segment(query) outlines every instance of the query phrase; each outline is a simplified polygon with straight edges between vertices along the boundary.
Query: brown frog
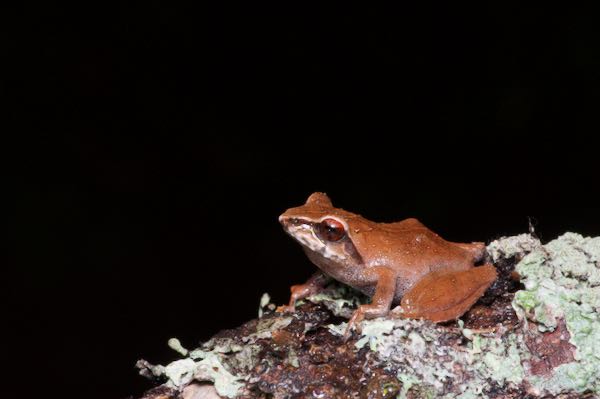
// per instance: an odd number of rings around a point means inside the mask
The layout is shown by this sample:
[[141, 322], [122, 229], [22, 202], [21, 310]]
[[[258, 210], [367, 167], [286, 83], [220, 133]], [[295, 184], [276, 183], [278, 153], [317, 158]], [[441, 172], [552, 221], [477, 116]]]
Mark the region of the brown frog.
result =
[[349, 321], [346, 336], [350, 333], [352, 327], [364, 318], [372, 318], [387, 315], [392, 304], [401, 304], [394, 312], [404, 317], [428, 319], [437, 323], [459, 318], [478, 300], [497, 277], [496, 269], [490, 264], [474, 267], [475, 263], [481, 261], [485, 254], [485, 243], [458, 243], [448, 242], [413, 218], [393, 223], [376, 223], [350, 212], [334, 207], [326, 194], [317, 192], [311, 195], [304, 205], [288, 209], [279, 218], [284, 230], [301, 244], [308, 258], [321, 269], [304, 284], [292, 286], [289, 305], [280, 307], [280, 311], [294, 311], [296, 301], [318, 293], [332, 278], [361, 291], [372, 298], [371, 304], [360, 305]]

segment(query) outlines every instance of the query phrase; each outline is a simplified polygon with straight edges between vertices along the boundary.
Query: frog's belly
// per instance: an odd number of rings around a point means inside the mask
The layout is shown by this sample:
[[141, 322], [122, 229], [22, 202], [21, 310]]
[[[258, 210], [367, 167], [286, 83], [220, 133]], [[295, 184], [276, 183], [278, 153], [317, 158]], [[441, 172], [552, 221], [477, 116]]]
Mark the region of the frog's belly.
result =
[[[410, 287], [406, 288], [406, 283], [404, 282], [397, 281], [396, 288], [393, 301], [393, 304], [399, 304], [403, 295], [407, 292]], [[376, 289], [376, 285], [358, 286], [354, 286], [351, 284], [344, 283], [351, 286], [369, 297], [373, 297]]]

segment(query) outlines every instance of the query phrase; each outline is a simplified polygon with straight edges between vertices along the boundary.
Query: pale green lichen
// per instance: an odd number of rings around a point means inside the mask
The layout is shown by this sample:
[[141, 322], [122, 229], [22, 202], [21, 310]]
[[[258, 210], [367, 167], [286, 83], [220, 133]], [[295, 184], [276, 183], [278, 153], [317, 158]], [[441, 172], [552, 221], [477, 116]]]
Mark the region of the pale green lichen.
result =
[[[361, 323], [360, 332], [361, 337], [358, 340], [354, 345], [358, 349], [362, 349], [365, 345], [369, 344], [369, 348], [373, 351], [377, 350], [377, 345], [382, 336], [391, 332], [394, 327], [394, 322], [395, 321], [383, 318], [377, 318], [379, 319], [366, 320]], [[336, 335], [341, 336], [345, 334], [348, 325], [345, 321], [339, 324], [331, 324], [327, 325], [329, 330]]]
[[472, 330], [467, 328], [464, 328], [464, 324], [463, 320], [459, 319], [458, 318], [457, 323], [462, 333], [467, 339], [472, 340], [474, 337], [474, 335]]
[[298, 368], [299, 366], [299, 360], [296, 351], [292, 348], [291, 348], [288, 350], [287, 363], [293, 367]]
[[236, 353], [234, 358], [237, 368], [244, 370], [249, 370], [257, 364], [259, 360], [259, 354], [261, 349], [259, 345], [254, 344], [250, 344], [244, 346], [242, 350]]
[[[212, 382], [219, 395], [223, 397], [235, 398], [243, 386], [249, 372], [258, 362], [260, 346], [255, 344], [258, 340], [271, 338], [274, 331], [284, 328], [293, 321], [293, 317], [286, 316], [259, 318], [253, 333], [241, 338], [243, 345], [230, 338], [212, 338], [199, 347], [191, 351], [187, 351], [176, 338], [172, 338], [168, 341], [168, 345], [177, 352], [188, 357], [173, 362], [165, 366], [154, 366], [144, 361], [138, 362], [138, 368], [147, 370], [157, 377], [163, 376], [167, 378], [166, 386], [179, 389], [190, 383], [192, 380]], [[295, 367], [300, 366], [296, 352], [290, 351], [288, 355], [288, 363]], [[231, 370], [235, 369], [235, 375]], [[268, 303], [268, 299], [263, 301]]]
[[517, 342], [518, 337], [514, 334], [508, 334], [504, 340], [500, 338], [481, 338], [478, 343], [478, 351], [483, 354], [479, 364], [474, 365], [482, 375], [495, 381], [502, 385], [506, 382], [518, 384], [524, 379], [524, 371], [521, 362], [521, 357], [519, 348], [523, 349], [523, 342]]
[[444, 396], [445, 398], [466, 399], [475, 399], [480, 398], [484, 396], [482, 393], [482, 387], [480, 386], [466, 386], [462, 392], [456, 395], [455, 394], [451, 394]]
[[590, 384], [590, 380], [594, 378], [594, 374], [597, 374], [598, 370], [581, 368], [579, 364], [573, 363], [562, 364], [555, 368], [551, 376], [540, 377], [536, 376], [530, 376], [529, 381], [536, 392], [541, 393], [546, 392], [556, 394], [569, 391], [582, 392], [588, 390], [594, 392], [598, 392], [598, 383]]
[[177, 387], [183, 386], [189, 383], [193, 379], [197, 364], [191, 359], [187, 358], [175, 361], [165, 366], [164, 370], [164, 374], [168, 379], [168, 384], [172, 386]]
[[168, 346], [179, 353], [183, 356], [187, 356], [189, 351], [186, 348], [185, 349], [177, 338], [170, 338], [168, 341]]
[[214, 386], [218, 393], [222, 396], [233, 398], [237, 396], [238, 392], [243, 386], [240, 376], [235, 376], [228, 371], [221, 361], [220, 356], [214, 353], [210, 353], [207, 357], [203, 359], [199, 362], [195, 362], [194, 378], [199, 381], [209, 381], [214, 382]]
[[559, 365], [549, 377], [532, 377], [528, 380], [537, 391], [553, 394], [570, 391], [581, 392], [585, 391], [600, 392], [600, 323], [599, 312], [600, 296], [600, 237], [592, 238], [573, 233], [567, 233], [525, 256], [515, 269], [521, 276], [526, 289], [516, 293], [512, 305], [521, 319], [536, 322], [540, 331], [555, 330], [560, 320], [564, 320], [570, 336], [569, 342], [577, 348], [574, 355], [576, 361]]
[[189, 357], [194, 359], [203, 358], [212, 352], [224, 354], [229, 353], [233, 353], [238, 352], [242, 350], [244, 346], [238, 344], [232, 340], [227, 338], [221, 338], [217, 339], [213, 338], [206, 342], [201, 347], [189, 352]]
[[260, 319], [258, 323], [256, 329], [256, 333], [251, 334], [243, 338], [244, 343], [250, 342], [254, 342], [259, 339], [263, 339], [270, 338], [273, 332], [285, 328], [292, 322], [293, 318], [291, 317], [283, 317], [279, 318]]
[[264, 310], [270, 303], [271, 298], [269, 294], [265, 292], [261, 297], [259, 304], [258, 313], [258, 317], [261, 319], [264, 313]]
[[[194, 380], [201, 381], [211, 381], [220, 396], [232, 398], [236, 397], [239, 391], [243, 386], [244, 375], [233, 375], [227, 368], [223, 362], [223, 353], [214, 350], [212, 351], [205, 351], [197, 350], [190, 352], [190, 357], [174, 361], [166, 366], [152, 366], [146, 362], [142, 366], [147, 369], [151, 370], [157, 377], [163, 376], [167, 378], [166, 386], [177, 389], [181, 389]], [[240, 351], [244, 357], [246, 348]], [[254, 364], [254, 362], [246, 362], [249, 366]], [[223, 345], [217, 349], [223, 350]], [[173, 343], [173, 339], [169, 341]]]
[[414, 375], [402, 373], [398, 373], [397, 376], [398, 380], [402, 383], [402, 388], [398, 395], [398, 399], [403, 399], [407, 398], [407, 394], [412, 387], [419, 385], [420, 381]]
[[530, 234], [522, 234], [516, 236], [508, 237], [504, 237], [498, 240], [491, 242], [486, 248], [488, 253], [494, 262], [498, 262], [500, 259], [509, 258], [516, 256], [520, 256], [540, 247], [541, 245], [540, 241]]
[[327, 325], [327, 328], [334, 334], [339, 336], [343, 336], [345, 332], [347, 327], [347, 322], [343, 322], [339, 324], [331, 324]]
[[415, 377], [410, 381], [416, 385], [418, 380], [418, 390], [421, 394], [425, 392], [434, 392], [437, 397], [445, 392], [446, 383], [456, 380], [454, 365], [454, 359], [462, 356], [461, 363], [465, 362], [464, 353], [460, 353], [454, 347], [440, 344], [444, 334], [442, 330], [437, 329], [435, 324], [425, 321], [406, 319], [396, 319], [390, 332], [388, 327], [378, 336], [369, 337], [370, 340], [376, 342], [376, 351], [380, 359], [386, 366], [396, 369], [399, 375]]
[[[453, 398], [458, 397], [462, 398], [485, 397], [484, 391], [492, 389], [492, 383], [501, 386], [516, 388], [523, 380], [525, 372], [521, 363], [522, 359], [528, 358], [527, 349], [522, 340], [515, 334], [509, 333], [499, 336], [484, 336], [472, 330], [462, 334], [470, 337], [471, 341], [466, 346], [442, 344], [447, 339], [446, 332], [432, 323], [414, 320], [395, 320], [393, 328], [380, 336], [368, 337], [377, 341], [377, 352], [381, 361], [391, 367], [397, 368], [399, 378], [403, 384], [403, 391], [417, 389], [421, 398], [427, 396]], [[452, 339], [459, 343], [459, 336], [454, 335]]]
[[355, 343], [355, 347], [359, 349], [363, 347], [368, 343], [371, 350], [374, 351], [377, 349], [378, 342], [385, 334], [389, 334], [392, 330], [394, 326], [394, 321], [390, 320], [382, 319], [376, 319], [372, 320], [367, 320], [362, 323], [362, 329], [361, 333], [362, 337]]
[[[314, 295], [309, 296], [307, 300], [314, 303], [321, 303], [336, 316], [350, 318], [354, 310], [358, 306], [367, 302], [368, 301], [366, 297], [357, 291], [347, 286], [340, 284], [333, 284], [326, 290]], [[301, 305], [304, 301], [298, 301], [297, 306]]]
[[143, 359], [141, 359], [136, 362], [136, 368], [140, 369], [140, 374], [145, 376], [149, 378], [155, 378], [163, 376], [165, 373], [165, 367], [162, 365], [154, 365]]

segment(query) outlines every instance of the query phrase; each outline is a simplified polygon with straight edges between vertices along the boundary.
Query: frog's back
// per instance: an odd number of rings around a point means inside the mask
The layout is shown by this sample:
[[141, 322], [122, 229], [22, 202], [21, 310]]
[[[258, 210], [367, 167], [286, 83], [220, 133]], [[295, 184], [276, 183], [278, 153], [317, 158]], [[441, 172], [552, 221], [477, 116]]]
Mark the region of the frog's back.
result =
[[374, 249], [361, 254], [366, 267], [386, 266], [395, 271], [398, 276], [397, 296], [399, 297], [423, 276], [433, 271], [442, 269], [447, 270], [466, 270], [474, 266], [473, 255], [455, 243], [447, 241], [429, 229], [416, 219], [408, 219], [400, 222], [385, 224], [378, 224], [378, 229], [372, 230], [369, 234], [359, 235], [356, 239], [362, 240], [361, 247]]
[[383, 225], [389, 226], [390, 229], [400, 230], [427, 229], [427, 227], [421, 223], [418, 219], [414, 218], [409, 218], [398, 222], [388, 223]]

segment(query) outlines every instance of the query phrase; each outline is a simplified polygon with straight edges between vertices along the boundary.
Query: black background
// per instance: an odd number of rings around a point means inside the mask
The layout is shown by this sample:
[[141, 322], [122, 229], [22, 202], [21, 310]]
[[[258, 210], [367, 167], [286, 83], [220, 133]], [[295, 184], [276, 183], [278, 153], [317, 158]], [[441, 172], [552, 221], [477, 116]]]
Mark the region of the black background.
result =
[[25, 397], [37, 387], [51, 392], [69, 384], [73, 396], [92, 398], [122, 398], [151, 387], [132, 367], [139, 357], [162, 364], [177, 357], [166, 345], [167, 338], [176, 336], [189, 348], [221, 329], [234, 327], [255, 316], [261, 294], [269, 291], [277, 304], [287, 301], [289, 284], [301, 282], [315, 270], [298, 248], [281, 230], [276, 217], [288, 207], [301, 204], [312, 191], [327, 191], [335, 204], [381, 222], [416, 217], [443, 236], [454, 241], [486, 240], [527, 231], [530, 219], [544, 242], [566, 231], [600, 235], [597, 171], [598, 106], [600, 101], [600, 39], [593, 9], [525, 8], [501, 2], [462, 8], [451, 5], [406, 5], [393, 9], [299, 4], [205, 8], [196, 2], [148, 2], [64, 6], [34, 3], [3, 16], [8, 27], [4, 90], [12, 106], [6, 125], [13, 125], [23, 152], [6, 168], [15, 179], [15, 207], [9, 210], [10, 260], [5, 271], [4, 324], [20, 340], [5, 342], [10, 352], [20, 356], [11, 368], [20, 374], [5, 389]]

